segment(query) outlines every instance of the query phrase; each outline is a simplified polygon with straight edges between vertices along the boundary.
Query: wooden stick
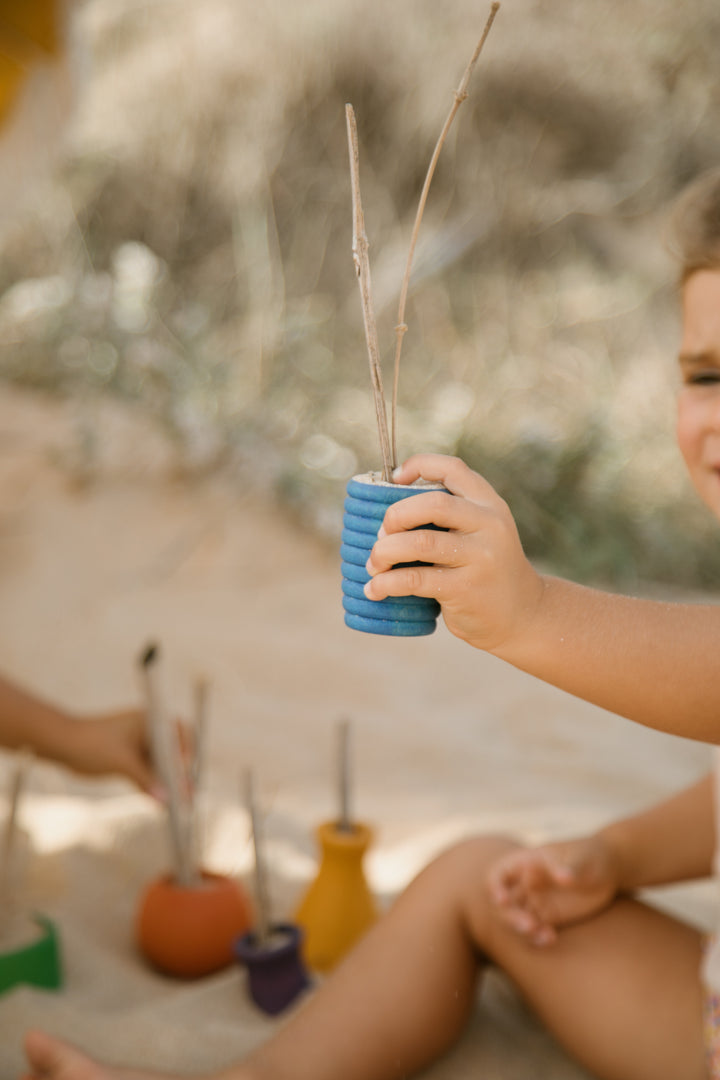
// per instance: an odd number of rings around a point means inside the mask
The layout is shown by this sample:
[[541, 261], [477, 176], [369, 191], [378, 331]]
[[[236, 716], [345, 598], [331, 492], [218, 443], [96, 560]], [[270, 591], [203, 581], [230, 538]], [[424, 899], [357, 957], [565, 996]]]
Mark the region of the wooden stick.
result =
[[194, 680], [193, 693], [194, 704], [193, 717], [193, 751], [191, 777], [194, 791], [198, 788], [203, 778], [205, 762], [207, 737], [207, 705], [209, 686], [206, 676], [199, 676]]
[[477, 44], [459, 85], [455, 91], [453, 103], [435, 147], [425, 179], [418, 206], [410, 242], [406, 266], [400, 293], [397, 321], [395, 329], [396, 338], [391, 415], [392, 445], [392, 456], [393, 466], [397, 465], [398, 456], [397, 445], [397, 407], [400, 358], [404, 336], [408, 328], [404, 317], [412, 263], [422, 218], [430, 186], [440, 153], [456, 113], [469, 94], [467, 88], [474, 69], [500, 6], [499, 1], [494, 0], [482, 36]]
[[270, 927], [270, 907], [260, 822], [254, 794], [254, 783], [252, 770], [248, 769], [245, 774], [245, 798], [246, 806], [250, 819], [254, 853], [255, 892], [257, 912], [257, 918], [256, 933], [258, 944], [264, 944], [268, 939]]
[[15, 877], [14, 857], [18, 828], [18, 811], [28, 774], [34, 758], [32, 750], [26, 746], [17, 751], [14, 767], [10, 779], [8, 799], [8, 811], [2, 838], [2, 846], [0, 852], [0, 917], [5, 923], [13, 911], [17, 884]]
[[203, 831], [201, 813], [201, 791], [204, 779], [207, 740], [208, 694], [209, 685], [206, 676], [199, 676], [194, 680], [193, 691], [192, 757], [188, 780], [190, 791], [190, 800], [189, 843], [194, 865], [202, 869], [203, 863]]
[[346, 104], [346, 118], [350, 163], [353, 212], [353, 236], [352, 253], [360, 289], [365, 333], [383, 466], [383, 477], [388, 482], [392, 482], [392, 471], [393, 465], [387, 419], [387, 414], [381, 370], [376, 322], [372, 298], [369, 259], [369, 245], [365, 231], [359, 180], [359, 156], [356, 121], [352, 105]]
[[350, 810], [350, 719], [344, 718], [339, 721], [338, 728], [339, 741], [338, 746], [338, 772], [339, 802], [340, 812], [338, 822], [338, 830], [344, 832], [352, 832], [353, 828]]
[[186, 886], [192, 885], [193, 877], [187, 839], [187, 829], [183, 819], [183, 798], [181, 778], [181, 763], [177, 733], [172, 731], [161, 707], [157, 684], [157, 662], [159, 658], [159, 647], [151, 643], [140, 656], [140, 669], [143, 682], [152, 753], [155, 767], [167, 793], [167, 804], [168, 820], [175, 875], [179, 885]]

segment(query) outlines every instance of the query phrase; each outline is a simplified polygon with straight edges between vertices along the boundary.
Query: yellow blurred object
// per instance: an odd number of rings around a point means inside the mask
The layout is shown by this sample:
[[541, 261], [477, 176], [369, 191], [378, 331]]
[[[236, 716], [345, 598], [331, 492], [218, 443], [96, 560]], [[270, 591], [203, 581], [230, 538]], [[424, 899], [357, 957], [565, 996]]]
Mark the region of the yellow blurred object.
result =
[[75, 6], [71, 0], [0, 0], [0, 234], [17, 216], [23, 205], [32, 199], [52, 172], [65, 146], [77, 93], [83, 51], [76, 34], [72, 33], [72, 18]]
[[320, 867], [297, 911], [296, 922], [304, 931], [303, 953], [307, 966], [323, 973], [331, 970], [377, 918], [377, 908], [364, 874], [362, 860], [372, 838], [372, 831], [365, 824], [354, 823], [348, 831], [341, 830], [336, 823], [324, 823], [317, 828], [317, 836], [321, 849]]
[[61, 6], [58, 0], [0, 0], [0, 125], [5, 124], [17, 99], [23, 83], [36, 64], [51, 62], [61, 54], [63, 47], [63, 40], [61, 32]]

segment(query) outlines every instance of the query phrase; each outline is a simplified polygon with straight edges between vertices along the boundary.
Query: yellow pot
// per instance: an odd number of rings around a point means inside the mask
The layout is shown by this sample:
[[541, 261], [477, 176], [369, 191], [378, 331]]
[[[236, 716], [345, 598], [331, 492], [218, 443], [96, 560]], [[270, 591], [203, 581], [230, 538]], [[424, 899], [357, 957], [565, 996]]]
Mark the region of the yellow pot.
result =
[[317, 828], [317, 837], [321, 850], [321, 859], [318, 872], [298, 908], [295, 920], [304, 930], [304, 956], [307, 967], [323, 972], [331, 970], [377, 918], [378, 911], [364, 874], [363, 857], [372, 840], [372, 832], [366, 824], [354, 823], [348, 831], [339, 828], [337, 822], [323, 823]]

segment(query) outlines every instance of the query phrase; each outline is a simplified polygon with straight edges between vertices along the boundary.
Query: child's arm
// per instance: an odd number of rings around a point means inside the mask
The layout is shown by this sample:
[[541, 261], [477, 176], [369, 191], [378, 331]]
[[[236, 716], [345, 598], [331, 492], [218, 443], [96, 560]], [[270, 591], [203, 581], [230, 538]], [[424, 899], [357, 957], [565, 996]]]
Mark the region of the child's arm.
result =
[[13, 749], [27, 746], [39, 756], [56, 762], [76, 771], [90, 775], [117, 774], [126, 776], [144, 791], [162, 798], [161, 785], [151, 766], [144, 713], [140, 710], [130, 710], [80, 718], [34, 696], [0, 676], [0, 745]]
[[[575, 695], [648, 726], [709, 742], [720, 742], [720, 683], [715, 672], [720, 652], [720, 610], [719, 606], [655, 602], [615, 595], [537, 573], [524, 555], [510, 510], [491, 486], [460, 460], [438, 455], [414, 455], [396, 473], [397, 481], [408, 484], [418, 477], [442, 482], [452, 494], [429, 492], [396, 503], [389, 508], [367, 567], [374, 579], [366, 585], [366, 596], [377, 601], [391, 595], [422, 595], [438, 598], [449, 630], [465, 641]], [[426, 561], [432, 566], [391, 569], [396, 563]], [[450, 531], [412, 530], [430, 521]]]
[[617, 867], [620, 891], [631, 891], [638, 888], [703, 878], [712, 875], [716, 840], [714, 798], [714, 775], [709, 774], [695, 784], [647, 810], [606, 827], [598, 834], [611, 850]]
[[516, 931], [537, 945], [551, 945], [557, 938], [559, 928], [594, 916], [609, 905], [618, 894], [642, 887], [701, 878], [711, 875], [714, 843], [713, 776], [708, 776], [679, 794], [641, 813], [615, 823], [590, 836], [521, 849], [502, 857], [490, 870], [488, 878], [489, 892], [503, 920]]

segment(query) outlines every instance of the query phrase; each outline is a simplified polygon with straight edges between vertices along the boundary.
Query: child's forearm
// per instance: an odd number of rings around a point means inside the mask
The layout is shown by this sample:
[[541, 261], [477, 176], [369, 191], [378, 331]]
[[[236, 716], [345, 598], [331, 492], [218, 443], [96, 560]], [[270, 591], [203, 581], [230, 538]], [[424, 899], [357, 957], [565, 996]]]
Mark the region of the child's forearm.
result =
[[642, 813], [612, 824], [598, 834], [610, 850], [617, 870], [619, 889], [624, 892], [643, 887], [697, 879], [711, 875], [715, 842], [713, 776], [709, 775], [680, 793]]
[[65, 762], [77, 725], [76, 719], [69, 714], [27, 692], [0, 676], [0, 745], [13, 749], [28, 747], [41, 757]]
[[[442, 484], [447, 491], [425, 492], [390, 505], [366, 566], [371, 579], [364, 588], [368, 600], [382, 600], [389, 596], [417, 595], [435, 597], [441, 604], [445, 623], [453, 634], [564, 690], [646, 725], [685, 736], [720, 743], [720, 691], [715, 673], [720, 647], [720, 606], [669, 604], [623, 597], [539, 575], [527, 560], [509, 507], [486, 481], [457, 458], [422, 454], [411, 457], [395, 473], [396, 482], [410, 485], [419, 477]], [[432, 521], [440, 530], [422, 528]]]
[[651, 727], [711, 743], [720, 743], [720, 690], [715, 672], [720, 651], [720, 606], [655, 602], [598, 591], [555, 578], [545, 577], [543, 597], [520, 634], [490, 650], [515, 666], [590, 702]]

